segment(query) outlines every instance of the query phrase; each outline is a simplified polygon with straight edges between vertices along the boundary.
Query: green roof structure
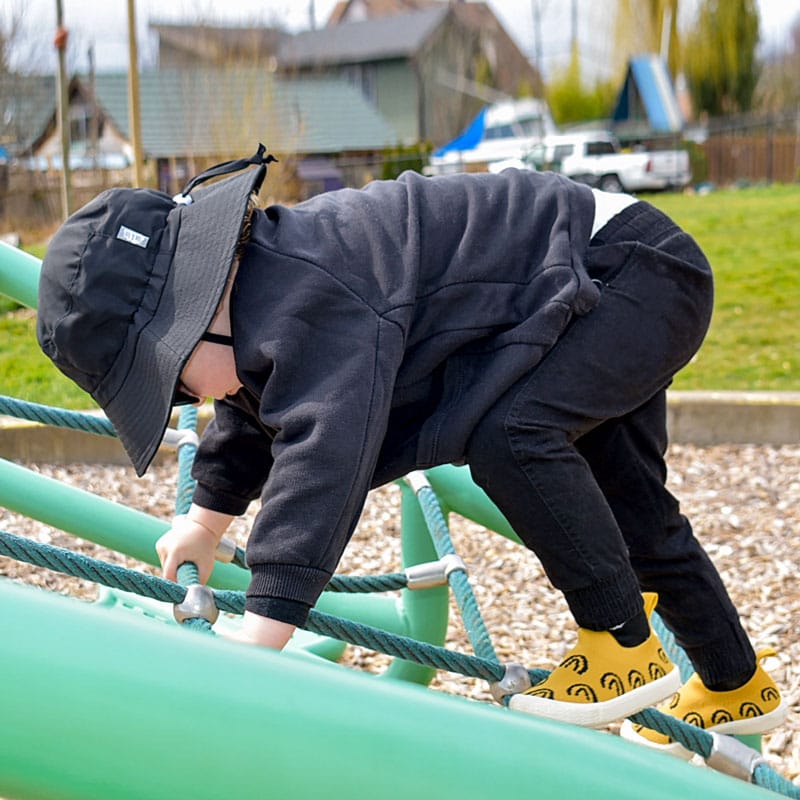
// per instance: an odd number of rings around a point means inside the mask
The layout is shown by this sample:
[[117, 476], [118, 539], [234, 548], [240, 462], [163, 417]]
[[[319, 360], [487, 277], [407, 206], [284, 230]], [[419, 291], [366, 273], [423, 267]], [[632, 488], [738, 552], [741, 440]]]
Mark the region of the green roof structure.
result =
[[[381, 150], [395, 145], [398, 136], [375, 109], [366, 102], [358, 90], [342, 80], [276, 77], [260, 69], [239, 68], [209, 69], [157, 70], [140, 73], [140, 108], [143, 152], [147, 158], [227, 155], [262, 141], [273, 151], [303, 154], [330, 154], [342, 152]], [[95, 91], [97, 104], [124, 138], [129, 139], [127, 74], [105, 74], [96, 76]]]

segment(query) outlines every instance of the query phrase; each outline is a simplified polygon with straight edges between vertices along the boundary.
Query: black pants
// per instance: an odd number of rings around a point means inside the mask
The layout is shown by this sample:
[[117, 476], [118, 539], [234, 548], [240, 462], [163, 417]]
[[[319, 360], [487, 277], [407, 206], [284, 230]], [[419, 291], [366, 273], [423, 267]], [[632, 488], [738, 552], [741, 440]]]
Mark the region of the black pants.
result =
[[526, 545], [536, 553], [553, 585], [562, 591], [579, 626], [602, 631], [631, 618], [641, 607], [640, 590], [658, 592], [660, 614], [706, 683], [725, 681], [753, 670], [756, 658], [718, 573], [696, 538], [676, 499], [666, 490], [666, 389], [674, 374], [694, 356], [707, 330], [713, 303], [713, 280], [708, 262], [692, 238], [651, 205], [640, 202], [619, 213], [592, 239], [586, 261], [590, 276], [602, 286], [601, 301], [591, 313], [575, 319], [545, 359], [501, 398], [473, 432], [466, 454], [474, 479], [498, 505]]

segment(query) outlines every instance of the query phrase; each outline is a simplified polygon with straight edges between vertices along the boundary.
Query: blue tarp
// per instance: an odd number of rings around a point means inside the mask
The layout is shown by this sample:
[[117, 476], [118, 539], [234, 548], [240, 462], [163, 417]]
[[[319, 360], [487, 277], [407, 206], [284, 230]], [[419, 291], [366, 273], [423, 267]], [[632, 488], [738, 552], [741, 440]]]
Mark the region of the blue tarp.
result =
[[625, 81], [617, 101], [612, 120], [618, 123], [640, 120], [645, 121], [654, 132], [677, 132], [683, 128], [684, 122], [666, 64], [658, 55], [645, 55], [631, 59]]
[[485, 126], [485, 119], [487, 108], [484, 107], [466, 129], [457, 137], [434, 152], [434, 156], [438, 157], [453, 151], [459, 151], [470, 150], [474, 148], [479, 144], [483, 137]]

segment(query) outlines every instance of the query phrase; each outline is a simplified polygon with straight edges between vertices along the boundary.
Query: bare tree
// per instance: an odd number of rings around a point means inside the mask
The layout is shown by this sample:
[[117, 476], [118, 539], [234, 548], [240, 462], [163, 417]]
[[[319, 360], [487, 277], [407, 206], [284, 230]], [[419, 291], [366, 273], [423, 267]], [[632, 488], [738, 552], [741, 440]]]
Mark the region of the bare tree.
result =
[[800, 108], [800, 85], [796, 79], [800, 71], [800, 12], [794, 18], [785, 46], [767, 55], [763, 71], [756, 90], [756, 99], [755, 106], [760, 110], [770, 112], [792, 111], [796, 113]]

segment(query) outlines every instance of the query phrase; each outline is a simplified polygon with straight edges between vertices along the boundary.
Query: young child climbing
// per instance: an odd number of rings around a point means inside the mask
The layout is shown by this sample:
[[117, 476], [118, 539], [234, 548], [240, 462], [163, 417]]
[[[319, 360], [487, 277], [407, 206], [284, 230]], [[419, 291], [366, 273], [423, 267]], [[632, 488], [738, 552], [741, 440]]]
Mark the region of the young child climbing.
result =
[[[110, 189], [72, 216], [55, 235], [43, 263], [37, 336], [44, 351], [106, 410], [140, 476], [156, 454], [174, 403], [215, 398], [215, 416], [204, 432], [192, 472], [198, 483], [191, 508], [157, 544], [165, 576], [173, 579], [181, 562], [195, 562], [205, 582], [212, 568], [216, 545], [233, 517], [262, 500], [246, 546], [251, 577], [240, 640], [280, 649], [307, 615], [336, 568], [370, 489], [417, 469], [444, 463], [463, 463], [540, 560], [552, 584], [563, 593], [579, 629], [576, 646], [544, 682], [510, 699], [511, 709], [598, 727], [673, 696], [681, 681], [649, 623], [655, 606], [697, 670], [665, 711], [711, 729], [724, 717], [729, 732], [765, 732], [781, 722], [786, 712], [777, 687], [761, 667], [716, 570], [666, 487], [666, 387], [703, 341], [712, 311], [712, 275], [706, 258], [690, 236], [648, 203], [595, 191], [554, 174], [523, 171], [427, 178], [414, 174], [319, 196], [292, 207], [252, 208], [251, 199], [267, 173], [263, 145], [253, 157], [220, 165], [198, 176], [175, 199], [154, 190]], [[630, 734], [657, 747], [671, 744], [652, 731], [630, 729]], [[229, 172], [239, 173], [198, 189], [200, 182]]]

